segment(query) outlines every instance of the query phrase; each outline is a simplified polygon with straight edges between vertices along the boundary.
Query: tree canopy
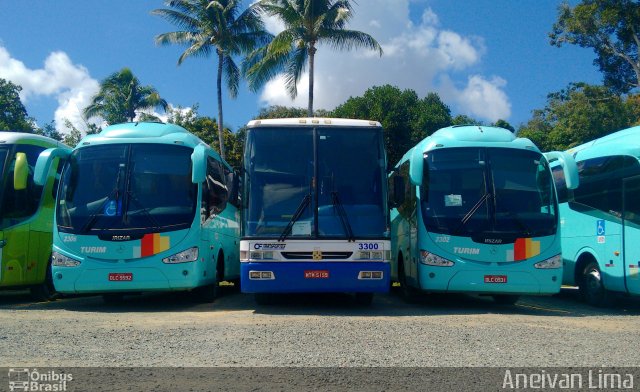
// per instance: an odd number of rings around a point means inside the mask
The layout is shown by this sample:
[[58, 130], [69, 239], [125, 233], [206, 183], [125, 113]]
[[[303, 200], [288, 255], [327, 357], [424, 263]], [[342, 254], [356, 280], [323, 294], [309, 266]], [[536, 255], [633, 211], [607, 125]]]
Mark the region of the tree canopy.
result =
[[558, 46], [565, 44], [571, 44], [593, 49], [596, 55], [594, 62], [603, 74], [605, 85], [619, 92], [625, 93], [639, 86], [640, 76], [640, 60], [638, 53], [640, 38], [640, 4], [635, 0], [584, 0], [572, 8], [567, 2], [559, 7], [558, 17], [549, 36], [552, 44]]
[[34, 129], [33, 120], [28, 117], [26, 109], [20, 99], [19, 94], [22, 89], [22, 87], [4, 79], [0, 78], [0, 131], [13, 131], [32, 132]]

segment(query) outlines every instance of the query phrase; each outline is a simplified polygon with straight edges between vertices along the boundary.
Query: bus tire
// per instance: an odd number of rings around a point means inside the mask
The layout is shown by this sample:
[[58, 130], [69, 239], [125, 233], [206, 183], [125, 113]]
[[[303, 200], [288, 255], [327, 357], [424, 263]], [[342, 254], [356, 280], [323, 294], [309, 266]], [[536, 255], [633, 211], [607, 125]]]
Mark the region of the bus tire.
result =
[[53, 282], [51, 269], [51, 265], [49, 263], [47, 266], [45, 278], [44, 282], [38, 285], [34, 286], [30, 288], [30, 294], [33, 299], [40, 302], [49, 301], [55, 300], [57, 294], [54, 287]]
[[407, 282], [404, 266], [404, 261], [401, 253], [398, 257], [398, 277], [400, 285], [399, 291], [402, 298], [405, 302], [410, 303], [415, 302], [415, 297], [417, 293], [415, 289], [409, 286]]
[[599, 307], [606, 306], [608, 303], [608, 293], [602, 280], [602, 276], [597, 261], [591, 261], [583, 268], [579, 288], [580, 292], [585, 302], [592, 306]]
[[363, 306], [369, 306], [372, 304], [374, 293], [356, 293], [355, 296], [355, 300], [356, 304]]
[[494, 302], [497, 304], [502, 305], [513, 305], [519, 300], [520, 296], [516, 295], [508, 295], [503, 294], [499, 295], [493, 295]]

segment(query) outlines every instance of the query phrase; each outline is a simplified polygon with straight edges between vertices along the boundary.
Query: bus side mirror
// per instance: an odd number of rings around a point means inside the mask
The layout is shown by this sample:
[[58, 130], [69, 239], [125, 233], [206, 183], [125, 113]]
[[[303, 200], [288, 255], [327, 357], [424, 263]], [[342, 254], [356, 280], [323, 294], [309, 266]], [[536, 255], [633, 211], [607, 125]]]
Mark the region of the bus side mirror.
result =
[[238, 206], [239, 197], [240, 175], [236, 172], [229, 173], [227, 178], [227, 182], [229, 189], [229, 201], [233, 206]]
[[61, 161], [69, 156], [72, 151], [68, 148], [50, 148], [41, 152], [36, 163], [34, 174], [34, 183], [40, 186], [44, 186], [49, 178], [49, 174], [50, 170], [55, 158], [61, 158]]
[[199, 145], [195, 147], [193, 152], [191, 156], [192, 162], [192, 183], [199, 184], [205, 181], [206, 177], [206, 163], [207, 165], [206, 156], [206, 150], [203, 145]]
[[405, 200], [405, 179], [401, 176], [397, 175], [392, 177], [393, 194], [392, 199], [392, 203], [395, 207], [399, 206], [403, 204]]
[[28, 172], [28, 163], [27, 158], [25, 153], [19, 152], [16, 155], [16, 159], [15, 163], [14, 172], [13, 184], [14, 190], [23, 190], [27, 188]]
[[561, 166], [564, 172], [566, 185], [567, 189], [576, 189], [579, 185], [579, 176], [576, 162], [572, 155], [565, 152], [554, 151], [552, 152], [548, 152], [543, 154], [549, 162], [557, 160]]

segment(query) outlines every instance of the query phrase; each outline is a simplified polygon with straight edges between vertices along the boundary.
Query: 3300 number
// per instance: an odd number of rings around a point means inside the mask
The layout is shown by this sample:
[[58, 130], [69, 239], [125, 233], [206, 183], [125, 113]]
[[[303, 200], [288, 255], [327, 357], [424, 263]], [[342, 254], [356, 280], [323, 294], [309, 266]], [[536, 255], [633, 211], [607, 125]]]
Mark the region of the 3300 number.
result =
[[379, 248], [379, 244], [377, 243], [361, 243], [357, 244], [359, 245], [358, 249], [361, 250], [378, 250]]

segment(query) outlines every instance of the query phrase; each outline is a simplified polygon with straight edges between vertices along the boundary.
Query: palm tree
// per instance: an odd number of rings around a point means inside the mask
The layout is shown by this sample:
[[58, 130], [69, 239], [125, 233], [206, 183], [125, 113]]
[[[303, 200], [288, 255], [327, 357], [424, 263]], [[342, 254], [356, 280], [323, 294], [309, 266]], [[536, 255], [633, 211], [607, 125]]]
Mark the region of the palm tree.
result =
[[264, 30], [263, 22], [256, 10], [250, 7], [241, 12], [241, 1], [233, 0], [166, 0], [165, 5], [173, 8], [152, 10], [152, 14], [160, 16], [183, 30], [161, 34], [155, 37], [156, 44], [176, 44], [187, 45], [186, 49], [178, 59], [178, 66], [188, 57], [206, 57], [215, 51], [218, 60], [217, 75], [218, 123], [218, 134], [221, 158], [225, 158], [223, 134], [222, 83], [223, 74], [229, 92], [232, 99], [237, 96], [241, 73], [233, 57], [251, 52], [261, 45], [265, 45], [271, 40], [272, 36]]
[[308, 116], [313, 116], [314, 68], [314, 61], [318, 43], [325, 43], [338, 50], [349, 50], [355, 47], [362, 47], [377, 51], [382, 55], [382, 48], [375, 39], [368, 34], [359, 31], [349, 30], [345, 28], [352, 15], [352, 6], [349, 0], [260, 0], [254, 7], [269, 16], [276, 16], [284, 23], [285, 29], [274, 38], [263, 52], [255, 51], [246, 71], [250, 87], [255, 91], [279, 73], [284, 71], [285, 85], [291, 98], [295, 98], [297, 94], [297, 85], [308, 61], [309, 65], [309, 87]]
[[132, 122], [140, 110], [159, 108], [166, 110], [168, 106], [167, 102], [162, 98], [154, 87], [150, 86], [141, 86], [139, 80], [128, 67], [123, 69], [110, 75], [101, 82], [99, 91], [92, 99], [91, 104], [84, 109], [84, 116], [88, 119], [92, 117], [101, 117], [109, 124], [119, 123], [128, 121]]

